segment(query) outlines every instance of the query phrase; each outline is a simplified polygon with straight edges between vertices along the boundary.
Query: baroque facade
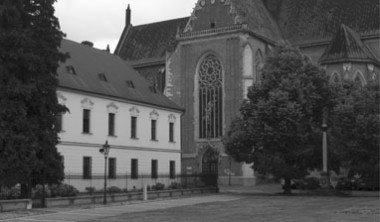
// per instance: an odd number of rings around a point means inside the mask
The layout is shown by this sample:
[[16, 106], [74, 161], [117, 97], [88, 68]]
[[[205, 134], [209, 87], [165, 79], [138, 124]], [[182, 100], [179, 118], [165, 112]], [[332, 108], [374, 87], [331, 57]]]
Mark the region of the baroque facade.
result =
[[[182, 109], [160, 93], [152, 89], [146, 81], [122, 59], [105, 51], [99, 50], [86, 45], [63, 39], [60, 50], [64, 53], [69, 53], [71, 57], [59, 65], [58, 71], [59, 85], [57, 93], [59, 103], [65, 105], [70, 111], [61, 115], [58, 122], [60, 142], [56, 147], [64, 158], [65, 174], [64, 183], [72, 185], [81, 191], [85, 191], [86, 187], [103, 188], [103, 181], [105, 159], [99, 150], [107, 140], [110, 147], [107, 165], [108, 182], [109, 186], [116, 186], [122, 189], [140, 189], [142, 185], [142, 177], [146, 185], [154, 185], [159, 182], [169, 185], [176, 180], [176, 174], [180, 174], [181, 162], [181, 137], [180, 133]], [[165, 175], [165, 178], [159, 178], [158, 175]]]
[[198, 0], [190, 17], [176, 19], [137, 26], [131, 25], [131, 10], [128, 5], [126, 12], [126, 24], [114, 54], [130, 62], [137, 71], [151, 82], [152, 86], [164, 92], [167, 97], [186, 110], [182, 118], [182, 169], [184, 173], [218, 172], [220, 183], [250, 184], [255, 183], [255, 177], [249, 166], [232, 162], [223, 151], [222, 139], [232, 119], [239, 115], [239, 107], [247, 92], [247, 88], [253, 83], [260, 83], [260, 71], [266, 56], [276, 44], [286, 42], [297, 47], [314, 62], [322, 66], [331, 77], [331, 81], [339, 81], [349, 79], [365, 84], [371, 81], [379, 81], [380, 35], [380, 6], [378, 0], [204, 0]]

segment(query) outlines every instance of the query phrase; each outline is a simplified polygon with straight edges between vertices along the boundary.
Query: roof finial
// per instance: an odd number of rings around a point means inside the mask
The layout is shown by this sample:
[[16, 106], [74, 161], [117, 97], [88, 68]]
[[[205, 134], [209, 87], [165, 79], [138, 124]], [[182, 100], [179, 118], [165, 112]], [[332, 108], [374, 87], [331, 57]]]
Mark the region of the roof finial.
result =
[[126, 27], [128, 27], [131, 23], [131, 11], [129, 3], [128, 6], [126, 10]]

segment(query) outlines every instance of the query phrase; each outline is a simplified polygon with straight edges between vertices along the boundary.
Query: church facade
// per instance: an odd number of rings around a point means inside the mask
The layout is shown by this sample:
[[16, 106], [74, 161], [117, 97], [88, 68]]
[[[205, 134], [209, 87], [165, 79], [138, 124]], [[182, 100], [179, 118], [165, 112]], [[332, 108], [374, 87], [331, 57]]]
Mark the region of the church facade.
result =
[[126, 24], [115, 52], [120, 57], [130, 62], [134, 68], [150, 82], [152, 86], [165, 93], [167, 97], [186, 110], [182, 118], [182, 172], [188, 174], [217, 172], [220, 184], [253, 184], [257, 181], [250, 166], [232, 161], [224, 152], [222, 140], [231, 121], [239, 115], [239, 108], [246, 95], [248, 86], [260, 82], [260, 71], [266, 56], [276, 44], [287, 42], [297, 47], [314, 62], [322, 66], [331, 77], [331, 81], [340, 81], [344, 79], [350, 79], [364, 85], [371, 81], [379, 81], [380, 35], [380, 6], [377, 0], [366, 0], [360, 1], [347, 0], [198, 0], [190, 17], [137, 26], [131, 25], [131, 11], [129, 7], [126, 12]]

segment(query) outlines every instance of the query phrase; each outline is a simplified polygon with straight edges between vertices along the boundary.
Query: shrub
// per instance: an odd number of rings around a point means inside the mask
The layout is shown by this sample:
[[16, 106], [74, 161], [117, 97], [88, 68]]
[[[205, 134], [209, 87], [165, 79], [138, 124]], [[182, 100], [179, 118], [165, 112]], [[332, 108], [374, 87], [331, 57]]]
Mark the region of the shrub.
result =
[[21, 190], [19, 185], [16, 185], [16, 186], [9, 188], [5, 187], [1, 187], [0, 192], [0, 200], [2, 199], [6, 200], [7, 199], [16, 199], [20, 198], [21, 194]]
[[119, 187], [115, 186], [112, 186], [107, 189], [108, 193], [122, 193], [122, 191]]
[[96, 190], [95, 187], [85, 187], [85, 190], [91, 195], [93, 195], [94, 194]]
[[172, 182], [169, 186], [168, 188], [171, 189], [182, 189], [183, 188], [182, 184], [176, 182]]
[[[41, 198], [43, 193], [43, 186], [41, 185], [37, 185], [33, 188], [32, 193], [32, 197], [35, 198]], [[49, 197], [52, 196], [52, 193], [50, 188], [46, 185], [45, 186], [45, 197]]]
[[157, 183], [151, 187], [153, 188], [151, 189], [156, 190], [164, 190], [165, 186], [165, 185], [161, 183]]
[[79, 193], [77, 189], [74, 187], [70, 185], [66, 184], [61, 184], [59, 185], [53, 185], [51, 188], [51, 196], [54, 197], [58, 196], [61, 197], [68, 197], [77, 196], [78, 192]]

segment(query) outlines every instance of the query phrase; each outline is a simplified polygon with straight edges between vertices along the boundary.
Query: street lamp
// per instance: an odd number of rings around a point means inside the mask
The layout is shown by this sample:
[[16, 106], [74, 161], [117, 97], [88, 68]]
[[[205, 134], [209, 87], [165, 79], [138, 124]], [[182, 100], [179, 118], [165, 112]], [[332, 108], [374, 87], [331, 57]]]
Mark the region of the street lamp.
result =
[[329, 186], [329, 181], [328, 164], [328, 160], [327, 141], [327, 125], [326, 121], [327, 113], [325, 109], [323, 115], [322, 131], [323, 135], [322, 142], [322, 148], [323, 166], [323, 170], [321, 176], [321, 186], [325, 188], [328, 188]]
[[103, 204], [107, 204], [106, 194], [107, 190], [107, 161], [110, 148], [110, 146], [108, 144], [108, 140], [106, 140], [105, 144], [99, 150], [99, 152], [103, 154], [105, 159], [104, 174], [104, 191], [103, 196], [104, 194], [103, 200]]

